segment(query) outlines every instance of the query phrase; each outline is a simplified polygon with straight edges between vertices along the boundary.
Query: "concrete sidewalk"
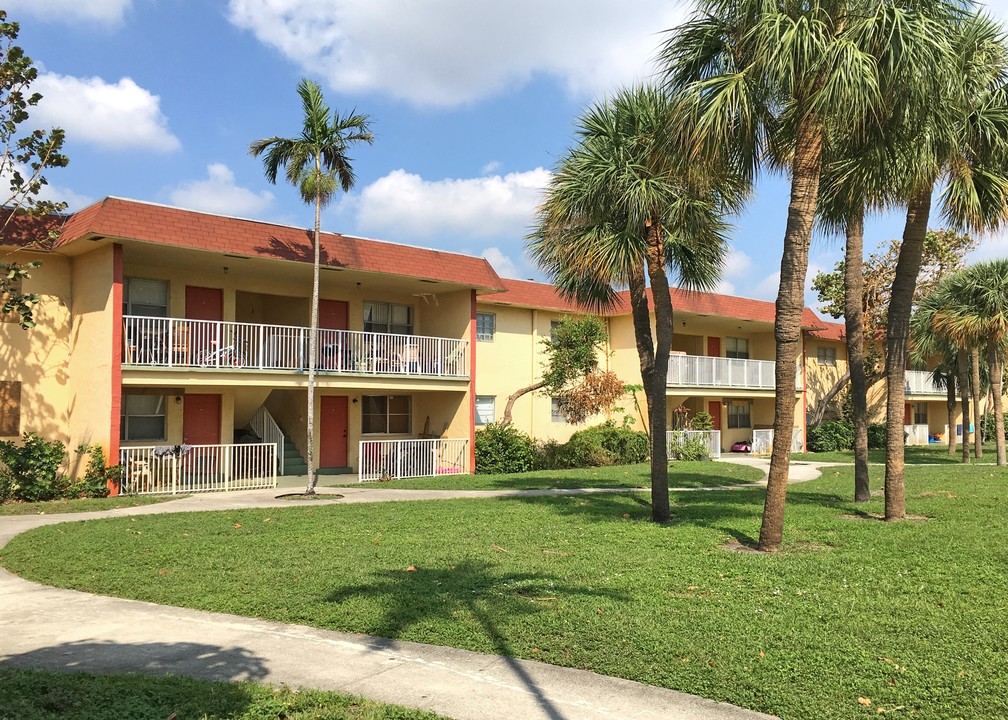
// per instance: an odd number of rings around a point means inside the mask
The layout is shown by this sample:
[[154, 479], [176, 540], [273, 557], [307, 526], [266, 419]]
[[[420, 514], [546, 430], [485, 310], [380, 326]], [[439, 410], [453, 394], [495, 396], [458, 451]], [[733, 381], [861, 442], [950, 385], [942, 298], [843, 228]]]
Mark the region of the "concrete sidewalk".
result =
[[[382, 701], [427, 709], [459, 720], [519, 718], [554, 720], [595, 719], [739, 720], [770, 717], [761, 714], [682, 693], [580, 670], [444, 647], [403, 642], [94, 595], [43, 586], [1, 571], [0, 585], [0, 666], [36, 667], [70, 671], [176, 674], [216, 680], [247, 680], [342, 691]], [[280, 506], [291, 507], [291, 501], [277, 500], [273, 489], [199, 496], [153, 505], [82, 514], [0, 517], [0, 547], [18, 533], [41, 525], [94, 518], [173, 512]], [[322, 488], [345, 496], [338, 503], [523, 495], [560, 495], [624, 490], [451, 491]]]

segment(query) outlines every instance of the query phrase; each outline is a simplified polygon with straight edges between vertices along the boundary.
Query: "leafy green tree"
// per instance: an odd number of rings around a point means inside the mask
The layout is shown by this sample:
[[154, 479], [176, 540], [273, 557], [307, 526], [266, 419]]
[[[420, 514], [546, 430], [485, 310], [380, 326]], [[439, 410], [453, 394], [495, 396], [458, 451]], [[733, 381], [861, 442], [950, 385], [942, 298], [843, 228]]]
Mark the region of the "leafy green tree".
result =
[[332, 111], [325, 103], [319, 85], [303, 78], [297, 88], [304, 116], [301, 134], [293, 138], [271, 137], [250, 143], [250, 154], [254, 157], [263, 156], [264, 171], [268, 181], [275, 184], [280, 170], [284, 169], [286, 179], [297, 188], [306, 203], [314, 203], [314, 253], [309, 346], [307, 417], [307, 464], [308, 478], [305, 495], [314, 495], [317, 480], [314, 455], [315, 379], [317, 360], [320, 251], [320, 209], [332, 201], [338, 187], [348, 193], [356, 179], [347, 151], [355, 142], [373, 143], [369, 117], [354, 112], [344, 115]]
[[599, 371], [599, 352], [605, 353], [608, 339], [604, 322], [597, 316], [588, 315], [579, 317], [564, 317], [553, 330], [551, 337], [541, 340], [546, 356], [541, 380], [517, 390], [508, 397], [500, 425], [511, 425], [513, 405], [521, 396], [540, 390], [557, 400], [561, 413], [572, 423], [579, 423], [600, 412], [611, 409], [626, 392], [624, 384], [610, 371]]
[[920, 86], [940, 82], [931, 69], [948, 65], [950, 53], [940, 29], [960, 11], [958, 2], [933, 0], [910, 4], [837, 0], [813, 3], [794, 2], [766, 3], [758, 0], [701, 0], [691, 19], [670, 36], [661, 53], [669, 85], [682, 99], [678, 115], [684, 141], [694, 155], [708, 157], [726, 156], [751, 177], [765, 169], [786, 172], [792, 180], [776, 305], [775, 334], [776, 349], [774, 442], [759, 547], [771, 552], [781, 545], [796, 391], [795, 366], [802, 346], [801, 319], [804, 304], [804, 286], [823, 165], [823, 153], [841, 134], [844, 139], [871, 125], [896, 103], [911, 116], [928, 100]]
[[[666, 437], [666, 383], [673, 330], [669, 272], [676, 277], [678, 286], [692, 290], [711, 289], [721, 274], [726, 248], [724, 215], [738, 208], [748, 187], [742, 178], [699, 162], [667, 143], [673, 118], [671, 101], [655, 87], [642, 86], [619, 91], [610, 100], [592, 106], [578, 121], [578, 144], [563, 156], [548, 187], [538, 215], [538, 227], [530, 237], [530, 251], [564, 295], [595, 311], [614, 305], [617, 287], [628, 287], [635, 336], [648, 411], [651, 447], [652, 520], [665, 523], [670, 518]], [[650, 284], [656, 330], [653, 335], [646, 285]]]
[[[59, 212], [66, 208], [66, 203], [46, 200], [40, 196], [48, 182], [43, 174], [47, 169], [65, 167], [69, 160], [62, 152], [64, 133], [61, 129], [23, 131], [23, 125], [29, 118], [30, 111], [41, 99], [41, 93], [30, 93], [30, 86], [38, 76], [32, 60], [16, 42], [20, 27], [18, 22], [8, 21], [6, 12], [0, 9], [0, 144], [4, 148], [0, 160], [0, 176], [9, 180], [8, 189], [0, 195], [4, 209], [0, 232], [0, 245], [8, 244], [12, 224], [17, 216], [42, 216]], [[22, 281], [30, 277], [29, 271], [39, 266], [38, 262], [25, 263], [5, 262], [6, 258], [0, 258], [0, 298], [3, 302], [2, 312], [17, 312], [20, 326], [25, 329], [34, 328], [33, 308], [39, 301], [38, 295], [22, 292]], [[36, 244], [47, 247], [56, 238], [56, 232], [43, 231], [43, 236], [34, 239]]]
[[979, 263], [963, 270], [948, 279], [948, 304], [935, 311], [932, 322], [934, 329], [957, 344], [986, 348], [992, 392], [997, 460], [999, 466], [1006, 465], [1005, 431], [1003, 401], [1004, 358], [1008, 344], [1008, 260], [1003, 259]]

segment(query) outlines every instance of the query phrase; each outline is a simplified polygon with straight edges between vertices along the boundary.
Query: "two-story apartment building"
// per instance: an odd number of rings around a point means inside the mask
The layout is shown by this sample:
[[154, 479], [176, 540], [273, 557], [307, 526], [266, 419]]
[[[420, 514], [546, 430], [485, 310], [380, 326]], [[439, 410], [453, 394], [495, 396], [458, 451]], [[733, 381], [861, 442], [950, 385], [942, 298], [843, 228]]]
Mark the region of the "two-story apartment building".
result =
[[[282, 432], [289, 450], [278, 455], [279, 472], [295, 471], [306, 450], [309, 307], [312, 287], [312, 235], [303, 229], [206, 214], [109, 197], [61, 221], [56, 246], [50, 249], [22, 245], [8, 260], [43, 260], [24, 290], [43, 296], [36, 310], [37, 327], [26, 333], [12, 323], [3, 323], [5, 422], [0, 435], [13, 436], [30, 429], [73, 446], [96, 441], [117, 457], [141, 463], [143, 480], [149, 480], [152, 446], [215, 466], [266, 461], [206, 450], [211, 459], [198, 459], [197, 448], [233, 445], [244, 436]], [[324, 233], [322, 237], [316, 408], [316, 457], [323, 472], [349, 471], [361, 465], [361, 442], [421, 437], [458, 440], [417, 461], [454, 473], [472, 468], [475, 310], [477, 294], [502, 290], [500, 278], [483, 258]], [[134, 447], [146, 448], [143, 455], [120, 454]]]
[[[201, 489], [195, 478], [223, 477], [236, 484], [262, 474], [304, 474], [307, 445], [307, 380], [313, 247], [311, 231], [110, 197], [67, 217], [33, 220], [16, 217], [3, 235], [6, 261], [43, 261], [22, 289], [40, 294], [35, 329], [25, 332], [13, 322], [0, 322], [0, 438], [11, 438], [30, 430], [67, 444], [97, 443], [124, 463], [132, 488], [160, 488], [188, 473], [188, 489]], [[545, 283], [501, 279], [485, 259], [330, 233], [322, 233], [314, 455], [321, 473], [358, 472], [363, 477], [472, 471], [474, 429], [500, 417], [509, 394], [538, 380], [542, 364], [542, 341], [562, 317], [583, 312]], [[714, 294], [673, 291], [675, 333], [664, 408], [673, 427], [677, 408], [710, 412], [723, 449], [772, 427], [775, 389], [772, 303]], [[806, 413], [847, 372], [842, 325], [824, 322], [807, 308], [803, 316], [803, 354], [796, 366], [794, 446], [803, 448]], [[626, 383], [640, 383], [639, 363], [627, 296], [605, 315], [610, 340], [603, 362]], [[537, 438], [565, 441], [577, 428], [566, 423], [550, 398], [531, 392], [515, 403], [514, 425]], [[908, 424], [926, 424], [925, 436], [945, 429], [944, 396], [915, 372], [908, 372]], [[60, 232], [54, 247], [39, 242], [51, 228]], [[624, 411], [640, 425], [635, 406]], [[877, 420], [885, 407], [873, 404]]]

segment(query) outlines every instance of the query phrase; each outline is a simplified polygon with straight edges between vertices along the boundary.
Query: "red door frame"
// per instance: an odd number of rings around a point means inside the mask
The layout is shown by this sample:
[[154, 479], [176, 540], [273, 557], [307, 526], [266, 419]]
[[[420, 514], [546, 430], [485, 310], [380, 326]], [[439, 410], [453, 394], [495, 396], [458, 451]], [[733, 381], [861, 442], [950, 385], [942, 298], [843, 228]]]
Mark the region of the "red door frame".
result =
[[185, 318], [195, 320], [202, 320], [219, 321], [223, 320], [223, 289], [187, 285], [185, 289]]
[[713, 357], [721, 357], [721, 337], [708, 336], [707, 341], [707, 355]]
[[322, 396], [320, 406], [319, 441], [319, 468], [340, 468], [348, 466], [348, 396]]
[[188, 445], [221, 444], [221, 394], [186, 394], [184, 398], [183, 413], [183, 442]]
[[712, 429], [718, 431], [722, 430], [721, 423], [721, 417], [722, 413], [721, 411], [722, 403], [719, 401], [708, 401], [708, 411], [712, 418]]

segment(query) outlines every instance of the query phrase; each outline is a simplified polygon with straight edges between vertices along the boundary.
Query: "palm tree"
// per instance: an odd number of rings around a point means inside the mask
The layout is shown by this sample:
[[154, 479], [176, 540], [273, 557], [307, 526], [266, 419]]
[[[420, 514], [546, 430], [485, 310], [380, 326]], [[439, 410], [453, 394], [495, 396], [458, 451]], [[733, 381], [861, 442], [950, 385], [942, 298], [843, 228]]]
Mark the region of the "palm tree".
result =
[[[903, 126], [910, 132], [901, 139], [906, 182], [901, 193], [908, 197], [906, 222], [890, 299], [886, 341], [887, 433], [885, 484], [885, 519], [898, 520], [905, 516], [903, 444], [904, 370], [907, 357], [910, 316], [929, 218], [933, 189], [941, 178], [946, 184], [940, 199], [946, 219], [957, 227], [983, 233], [1008, 221], [1008, 165], [1004, 162], [1008, 132], [1008, 94], [1005, 86], [1008, 75], [1008, 55], [1001, 26], [986, 16], [974, 14], [962, 16], [941, 30], [950, 40], [956, 62], [931, 66], [927, 71], [944, 78], [937, 94], [933, 95], [926, 112], [914, 112]], [[969, 419], [964, 415], [964, 442]]]
[[[690, 163], [666, 143], [672, 107], [666, 95], [654, 87], [643, 86], [618, 92], [611, 100], [594, 105], [579, 119], [578, 144], [562, 158], [539, 208], [537, 227], [529, 237], [529, 249], [563, 295], [594, 311], [610, 307], [616, 300], [616, 287], [628, 287], [634, 328], [649, 417], [651, 445], [652, 516], [655, 523], [669, 520], [666, 397], [667, 371], [673, 333], [669, 270], [677, 277], [680, 288], [710, 290], [719, 277], [726, 249], [724, 214], [738, 208], [747, 187], [741, 179]], [[652, 336], [646, 286], [649, 281], [654, 305], [655, 332]]]
[[317, 359], [320, 250], [320, 209], [331, 201], [338, 185], [345, 193], [352, 188], [356, 179], [347, 151], [352, 144], [359, 142], [373, 143], [369, 117], [352, 111], [345, 116], [331, 110], [325, 103], [318, 84], [303, 78], [297, 88], [302, 104], [304, 118], [301, 134], [294, 138], [271, 137], [250, 143], [249, 153], [254, 157], [263, 156], [264, 172], [270, 183], [276, 183], [280, 168], [284, 169], [287, 180], [297, 188], [306, 203], [315, 203], [313, 244], [314, 248], [313, 279], [308, 357], [307, 416], [307, 435], [306, 460], [308, 476], [305, 495], [314, 495], [317, 481], [314, 456], [315, 378]]
[[1005, 349], [1008, 344], [1008, 260], [1003, 259], [976, 264], [950, 277], [948, 285], [948, 304], [934, 313], [933, 323], [935, 330], [946, 335], [954, 342], [960, 342], [979, 348], [986, 345], [994, 411], [997, 465], [1006, 465], [1005, 430], [1002, 399]]
[[791, 193], [783, 245], [775, 325], [776, 357], [776, 389], [773, 449], [759, 547], [770, 552], [780, 547], [795, 407], [795, 367], [801, 346], [801, 318], [804, 305], [804, 285], [822, 168], [823, 150], [838, 127], [849, 133], [867, 125], [869, 119], [882, 115], [894, 96], [900, 96], [908, 108], [921, 105], [919, 88], [934, 67], [944, 65], [947, 52], [933, 17], [947, 18], [959, 9], [954, 0], [931, 0], [920, 4], [852, 3], [843, 0], [767, 3], [756, 0], [702, 0], [692, 19], [668, 40], [662, 52], [669, 85], [684, 97], [680, 107], [687, 145], [694, 154], [706, 157], [727, 155], [750, 177], [762, 167], [785, 171], [791, 176]]
[[[911, 359], [912, 363], [925, 364], [937, 355], [941, 359], [932, 372], [932, 380], [936, 386], [946, 388], [946, 398], [948, 433], [948, 455], [955, 455], [956, 439], [955, 422], [956, 388], [960, 370], [959, 366], [960, 348], [953, 343], [948, 336], [937, 332], [934, 325], [935, 314], [948, 304], [947, 293], [947, 283], [941, 283], [922, 299], [911, 318]], [[969, 461], [968, 435], [964, 435], [964, 463]], [[969, 404], [964, 395], [963, 404], [963, 418], [967, 417]], [[959, 383], [962, 387], [965, 394], [965, 384]]]

